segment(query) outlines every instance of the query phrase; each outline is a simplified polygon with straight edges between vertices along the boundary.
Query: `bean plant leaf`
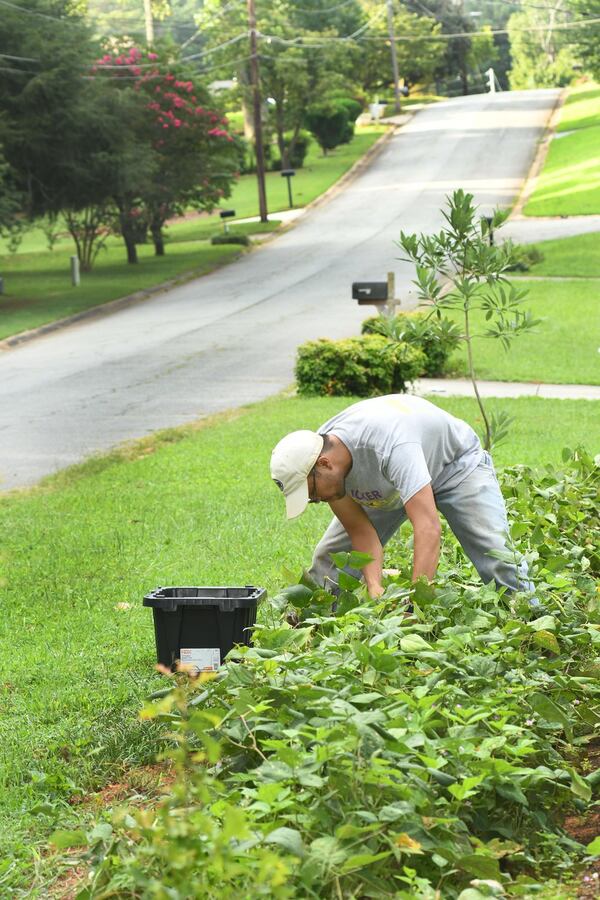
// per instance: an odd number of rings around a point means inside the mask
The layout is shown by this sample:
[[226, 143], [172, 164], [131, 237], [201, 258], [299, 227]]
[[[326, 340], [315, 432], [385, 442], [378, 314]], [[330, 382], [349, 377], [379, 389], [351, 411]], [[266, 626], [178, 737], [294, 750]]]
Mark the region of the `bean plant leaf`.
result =
[[529, 623], [531, 628], [536, 631], [556, 631], [556, 617], [549, 615], [544, 615], [534, 620]]
[[374, 854], [365, 853], [352, 855], [340, 866], [340, 871], [343, 875], [354, 870], [362, 869], [380, 860], [388, 857], [391, 855], [391, 851], [384, 851]]
[[592, 797], [592, 788], [588, 782], [577, 772], [573, 769], [570, 770], [571, 780], [571, 790], [573, 794], [586, 802], [590, 801]]
[[412, 654], [418, 654], [424, 651], [429, 651], [432, 649], [430, 644], [428, 644], [419, 634], [410, 634], [400, 639], [400, 648], [403, 653]]
[[81, 830], [55, 830], [49, 838], [49, 842], [58, 849], [65, 849], [75, 847], [86, 846], [88, 842], [85, 832]]
[[276, 844], [289, 852], [293, 855], [301, 858], [305, 856], [306, 852], [300, 832], [294, 829], [287, 827], [280, 827], [269, 833], [265, 839], [265, 843]]
[[543, 694], [537, 692], [532, 694], [528, 701], [532, 709], [540, 716], [552, 725], [561, 726], [566, 729], [570, 729], [570, 723], [568, 718], [564, 711], [549, 697]]
[[533, 643], [556, 654], [560, 654], [560, 647], [557, 638], [551, 631], [541, 630], [536, 632], [533, 639]]
[[586, 847], [588, 854], [596, 856], [600, 854], [600, 835], [591, 841]]

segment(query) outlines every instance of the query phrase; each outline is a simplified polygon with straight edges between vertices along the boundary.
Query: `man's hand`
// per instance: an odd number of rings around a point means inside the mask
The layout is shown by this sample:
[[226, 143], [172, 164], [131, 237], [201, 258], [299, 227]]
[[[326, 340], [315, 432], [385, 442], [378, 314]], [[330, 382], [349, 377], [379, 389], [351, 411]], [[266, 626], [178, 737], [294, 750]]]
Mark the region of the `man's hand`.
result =
[[383, 549], [376, 530], [364, 510], [350, 496], [346, 496], [340, 500], [331, 501], [330, 506], [333, 512], [347, 532], [351, 542], [353, 550], [366, 553], [372, 557], [372, 562], [363, 567], [362, 572], [370, 596], [374, 598], [380, 596], [383, 592], [382, 579]]
[[413, 526], [414, 536], [413, 581], [424, 575], [431, 581], [435, 576], [440, 553], [441, 525], [431, 485], [427, 485], [415, 494], [410, 500], [405, 503], [405, 510]]

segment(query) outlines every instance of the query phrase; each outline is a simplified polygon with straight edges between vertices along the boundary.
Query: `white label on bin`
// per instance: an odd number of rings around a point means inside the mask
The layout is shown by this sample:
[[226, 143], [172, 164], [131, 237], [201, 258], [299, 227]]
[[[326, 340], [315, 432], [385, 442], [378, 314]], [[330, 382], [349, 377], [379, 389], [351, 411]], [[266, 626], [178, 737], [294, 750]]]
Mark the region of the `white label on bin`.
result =
[[209, 671], [216, 671], [220, 665], [220, 648], [180, 648], [180, 659], [181, 663], [187, 666], [194, 667], [198, 672]]

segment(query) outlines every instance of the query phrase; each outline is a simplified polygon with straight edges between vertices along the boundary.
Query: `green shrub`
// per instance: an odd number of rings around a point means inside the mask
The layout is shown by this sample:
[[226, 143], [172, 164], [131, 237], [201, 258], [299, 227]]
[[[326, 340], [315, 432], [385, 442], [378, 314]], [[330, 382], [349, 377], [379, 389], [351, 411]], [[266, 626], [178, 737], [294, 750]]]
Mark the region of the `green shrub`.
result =
[[247, 234], [237, 234], [229, 233], [227, 234], [220, 234], [216, 235], [211, 238], [211, 244], [215, 245], [232, 244], [236, 244], [246, 246], [250, 245], [250, 240]]
[[307, 109], [306, 120], [308, 127], [317, 140], [324, 153], [344, 143], [348, 143], [351, 139], [354, 131], [354, 124], [349, 122], [348, 113], [345, 107], [340, 105], [335, 101], [327, 101], [312, 105]]
[[382, 336], [373, 334], [338, 341], [322, 340], [309, 342], [299, 347], [296, 368], [296, 376], [299, 393], [304, 395], [353, 396], [373, 396], [394, 392], [406, 391], [406, 383], [412, 381], [420, 374], [425, 364], [424, 354], [418, 348], [398, 342], [394, 344]]
[[534, 265], [542, 262], [545, 258], [543, 252], [534, 246], [517, 244], [513, 246], [513, 262], [507, 267], [506, 271], [528, 271]]
[[362, 325], [362, 334], [381, 334], [391, 340], [409, 344], [424, 352], [425, 364], [421, 374], [430, 377], [440, 377], [446, 374], [449, 356], [456, 348], [460, 340], [460, 329], [449, 319], [436, 317], [423, 313], [400, 313], [393, 317], [378, 315], [365, 320]]
[[360, 102], [350, 97], [335, 97], [333, 101], [336, 105], [341, 107], [346, 110], [349, 122], [353, 124], [362, 112], [363, 108]]

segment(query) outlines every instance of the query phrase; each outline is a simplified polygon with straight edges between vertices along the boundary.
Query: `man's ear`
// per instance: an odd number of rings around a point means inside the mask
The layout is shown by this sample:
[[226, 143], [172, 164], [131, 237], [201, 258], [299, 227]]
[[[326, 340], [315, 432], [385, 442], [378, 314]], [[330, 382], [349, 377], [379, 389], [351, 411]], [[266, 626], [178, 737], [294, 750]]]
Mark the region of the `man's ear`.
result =
[[332, 463], [328, 456], [324, 455], [318, 456], [315, 466], [329, 470], [333, 469]]

